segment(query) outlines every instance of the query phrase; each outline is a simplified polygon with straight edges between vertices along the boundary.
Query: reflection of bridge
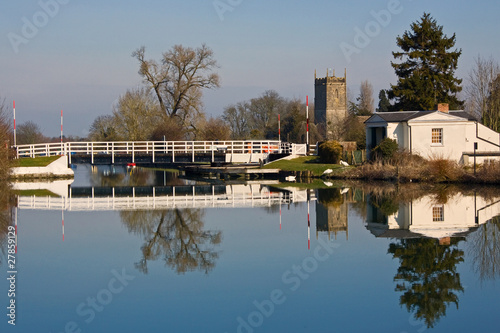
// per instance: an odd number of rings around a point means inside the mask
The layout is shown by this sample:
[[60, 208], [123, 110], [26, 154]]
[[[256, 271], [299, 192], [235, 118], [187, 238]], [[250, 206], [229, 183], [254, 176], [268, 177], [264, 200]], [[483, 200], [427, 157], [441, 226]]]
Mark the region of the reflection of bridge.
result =
[[254, 163], [266, 160], [271, 153], [294, 155], [306, 155], [306, 145], [300, 145], [285, 143], [278, 141], [160, 141], [124, 142], [75, 142], [20, 145], [16, 147], [18, 157], [28, 157], [62, 155], [68, 155], [70, 163], [113, 164], [120, 164], [135, 163], [140, 164], [165, 163], [223, 162], [228, 163]]
[[22, 209], [82, 211], [131, 210], [189, 208], [208, 208], [215, 207], [219, 208], [268, 207], [275, 205], [303, 202], [307, 201], [307, 190], [271, 191], [267, 186], [253, 185], [203, 185], [201, 186], [177, 186], [155, 187], [120, 187], [106, 188], [100, 187], [70, 188], [68, 196], [58, 197], [18, 196], [18, 207]]

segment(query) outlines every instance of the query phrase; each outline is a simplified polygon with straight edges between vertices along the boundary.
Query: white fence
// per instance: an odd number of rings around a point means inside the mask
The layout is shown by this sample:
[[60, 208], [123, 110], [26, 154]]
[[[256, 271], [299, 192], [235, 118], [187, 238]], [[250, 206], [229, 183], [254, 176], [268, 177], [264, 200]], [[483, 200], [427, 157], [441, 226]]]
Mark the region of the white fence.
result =
[[26, 145], [20, 145], [16, 147], [17, 154], [17, 158], [26, 157], [48, 156], [59, 155], [68, 155], [71, 164], [71, 154], [83, 154], [90, 155], [93, 163], [94, 159], [94, 155], [101, 154], [110, 155], [113, 164], [116, 155], [121, 154], [128, 154], [132, 156], [133, 163], [136, 155], [142, 154], [151, 155], [153, 163], [155, 163], [155, 156], [159, 154], [167, 154], [172, 156], [172, 161], [175, 162], [175, 156], [180, 154], [187, 155], [191, 155], [194, 163], [195, 154], [211, 154], [213, 162], [215, 153], [224, 153], [226, 156], [226, 162], [247, 163], [245, 162], [257, 162], [260, 160], [265, 160], [270, 153], [288, 152], [301, 154], [303, 149], [305, 155], [305, 146], [297, 145], [284, 144], [279, 141], [144, 141], [136, 142], [117, 141], [113, 142], [75, 142], [53, 143]]
[[[25, 210], [55, 210], [78, 211], [109, 211], [159, 209], [188, 208], [233, 208], [256, 207], [270, 207], [276, 205], [304, 202], [308, 200], [307, 190], [294, 189], [286, 192], [273, 192], [265, 188], [259, 190], [255, 187], [244, 187], [236, 185], [228, 187], [227, 193], [221, 194], [195, 194], [193, 189], [193, 195], [176, 195], [174, 190], [174, 195], [155, 195], [155, 190], [151, 196], [115, 196], [114, 191], [112, 195], [104, 196], [73, 197], [56, 197], [18, 196], [18, 208]], [[313, 192], [308, 199], [317, 200]]]

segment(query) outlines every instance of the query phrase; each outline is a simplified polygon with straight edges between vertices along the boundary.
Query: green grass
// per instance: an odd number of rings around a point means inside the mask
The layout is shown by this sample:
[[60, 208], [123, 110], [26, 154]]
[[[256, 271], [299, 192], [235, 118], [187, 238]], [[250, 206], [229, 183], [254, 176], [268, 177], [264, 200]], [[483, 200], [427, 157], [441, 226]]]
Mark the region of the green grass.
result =
[[314, 176], [318, 177], [322, 175], [324, 171], [328, 169], [332, 169], [334, 173], [339, 173], [346, 168], [337, 164], [327, 164], [319, 163], [319, 158], [316, 156], [304, 156], [306, 157], [301, 157], [290, 160], [281, 160], [269, 163], [262, 168], [269, 169], [279, 169], [285, 171], [304, 171], [308, 170], [312, 172]]
[[14, 190], [13, 193], [20, 196], [27, 196], [46, 197], [58, 197], [60, 196], [48, 190], [44, 189], [39, 189], [41, 190]]
[[19, 158], [19, 159], [15, 161], [15, 167], [44, 167], [48, 165], [61, 157], [59, 156], [48, 156], [50, 157], [46, 157], [24, 158]]

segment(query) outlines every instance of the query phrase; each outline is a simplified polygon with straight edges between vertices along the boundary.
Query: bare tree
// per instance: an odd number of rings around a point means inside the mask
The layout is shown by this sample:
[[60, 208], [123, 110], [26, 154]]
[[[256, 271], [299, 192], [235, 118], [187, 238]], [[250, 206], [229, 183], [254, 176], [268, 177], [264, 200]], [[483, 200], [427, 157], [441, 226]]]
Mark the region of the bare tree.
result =
[[200, 47], [195, 49], [191, 48], [186, 48], [181, 45], [176, 45], [170, 50], [164, 53], [161, 62], [145, 59], [145, 47], [142, 47], [133, 52], [132, 56], [136, 58], [140, 64], [139, 74], [142, 76], [148, 88], [153, 91], [158, 101], [160, 108], [165, 115], [171, 118], [178, 117], [184, 126], [196, 127], [195, 122], [196, 115], [202, 112], [202, 90], [219, 87], [219, 76], [212, 71], [217, 68], [217, 64], [213, 57], [213, 51], [204, 44]]
[[469, 238], [468, 243], [469, 253], [472, 259], [471, 262], [479, 280], [484, 281], [489, 279], [494, 280], [500, 276], [500, 221], [499, 217], [495, 217], [489, 222], [480, 226]]
[[11, 163], [10, 158], [10, 152], [9, 147], [12, 134], [10, 123], [10, 119], [7, 114], [7, 109], [4, 99], [0, 99], [0, 182], [7, 180], [9, 176]]
[[465, 89], [466, 97], [466, 110], [480, 119], [488, 112], [488, 99], [490, 95], [490, 90], [494, 81], [500, 72], [500, 68], [498, 62], [491, 57], [486, 59], [478, 55], [475, 59], [475, 63], [468, 75], [467, 81], [467, 85]]
[[229, 125], [231, 132], [231, 138], [237, 140], [241, 139], [245, 139], [249, 137], [250, 103], [246, 102], [240, 102], [235, 105], [231, 105], [225, 108], [223, 115], [223, 120]]
[[165, 264], [179, 274], [197, 270], [203, 271], [207, 274], [216, 267], [216, 262], [219, 257], [218, 247], [222, 241], [222, 232], [215, 230], [206, 230], [203, 223], [204, 209], [172, 209], [170, 210], [130, 211], [122, 211], [120, 215], [123, 222], [127, 227], [129, 231], [144, 237], [145, 242], [142, 248], [142, 259], [136, 264], [136, 268], [147, 275], [148, 271], [148, 261], [163, 260]]
[[28, 121], [19, 125], [17, 128], [17, 144], [34, 144], [41, 143], [47, 141], [47, 139], [42, 133], [38, 125], [32, 121]]
[[146, 89], [142, 88], [138, 88], [133, 90], [128, 90], [124, 95], [120, 97], [117, 104], [114, 108], [113, 113], [116, 131], [119, 137], [125, 140], [137, 141], [149, 139], [153, 131], [162, 118], [162, 115], [157, 102], [153, 95]]
[[366, 80], [361, 83], [359, 98], [357, 98], [358, 103], [357, 108], [357, 115], [371, 115], [374, 111], [374, 107], [373, 88], [371, 84]]
[[278, 114], [285, 114], [285, 99], [280, 96], [275, 90], [266, 90], [260, 97], [252, 99], [250, 102], [250, 112], [253, 130], [258, 130], [261, 137], [270, 138], [272, 135], [273, 130], [277, 129]]
[[492, 83], [490, 89], [489, 95], [487, 101], [487, 110], [483, 114], [482, 120], [483, 124], [496, 131], [500, 131], [500, 75], [499, 73]]
[[202, 140], [208, 140], [210, 141], [221, 140], [223, 141], [230, 140], [231, 135], [231, 131], [228, 124], [224, 122], [224, 120], [220, 118], [210, 118], [203, 127], [202, 134]]
[[115, 141], [120, 140], [117, 133], [115, 121], [113, 116], [109, 115], [101, 115], [96, 118], [92, 124], [89, 130], [89, 139], [93, 141]]

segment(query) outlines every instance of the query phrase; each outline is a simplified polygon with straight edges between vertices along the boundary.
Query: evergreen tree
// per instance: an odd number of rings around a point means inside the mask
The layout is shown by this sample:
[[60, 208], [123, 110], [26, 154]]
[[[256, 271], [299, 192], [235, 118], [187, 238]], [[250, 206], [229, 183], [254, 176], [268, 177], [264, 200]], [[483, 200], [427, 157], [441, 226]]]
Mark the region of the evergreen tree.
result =
[[390, 62], [399, 80], [396, 85], [392, 85], [388, 93], [390, 99], [395, 101], [391, 109], [396, 111], [401, 110], [434, 110], [438, 103], [448, 103], [451, 109], [461, 109], [464, 103], [457, 98], [457, 93], [462, 90], [460, 85], [463, 80], [453, 77], [462, 51], [457, 49], [451, 50], [455, 45], [456, 39], [455, 33], [449, 38], [443, 34], [443, 27], [438, 25], [436, 21], [428, 13], [424, 13], [420, 22], [411, 23], [411, 31], [407, 31], [401, 36], [397, 37], [397, 45], [401, 48], [401, 52], [393, 52], [394, 59], [402, 61], [401, 63]]
[[388, 98], [387, 97], [386, 90], [382, 89], [379, 93], [379, 100], [378, 107], [376, 111], [377, 112], [386, 112], [390, 110], [391, 104]]
[[449, 245], [440, 245], [436, 239], [416, 238], [413, 239], [402, 239], [395, 243], [390, 244], [388, 252], [401, 262], [393, 281], [397, 282], [396, 290], [403, 293], [400, 297], [400, 305], [405, 306], [415, 319], [424, 321], [428, 329], [433, 327], [444, 316], [449, 305], [454, 304], [458, 309], [459, 299], [458, 294], [464, 291], [461, 283], [460, 275], [457, 271], [457, 265], [464, 261], [464, 252], [457, 247], [462, 238], [452, 238]]

